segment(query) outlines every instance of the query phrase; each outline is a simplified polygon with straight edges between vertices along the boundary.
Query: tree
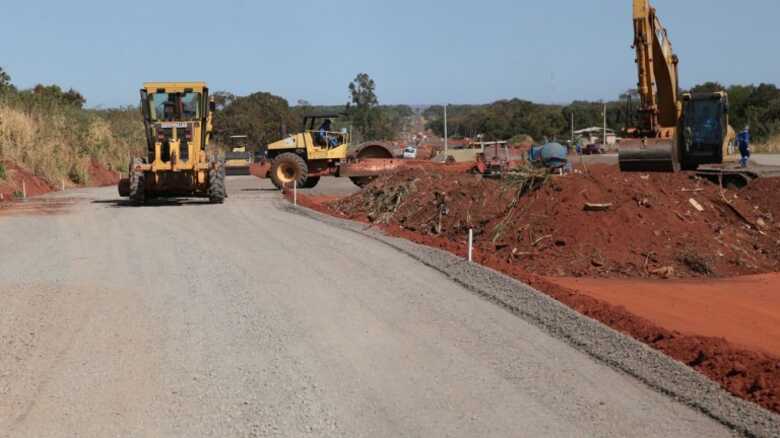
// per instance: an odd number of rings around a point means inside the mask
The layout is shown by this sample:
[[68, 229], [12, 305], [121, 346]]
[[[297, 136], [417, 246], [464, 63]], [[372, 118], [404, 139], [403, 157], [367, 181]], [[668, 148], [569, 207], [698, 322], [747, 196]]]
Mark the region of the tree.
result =
[[723, 91], [726, 91], [726, 87], [721, 84], [717, 82], [713, 82], [709, 81], [711, 82], [706, 82], [695, 86], [690, 89], [690, 93], [711, 93]]
[[9, 74], [0, 66], [0, 95], [10, 91], [15, 91], [15, 88], [11, 82], [11, 78]]
[[72, 88], [65, 92], [57, 85], [47, 85], [37, 84], [32, 90], [32, 94], [42, 101], [57, 104], [79, 108], [83, 108], [86, 100], [80, 93]]
[[281, 139], [287, 127], [294, 126], [298, 123], [290, 109], [288, 102], [284, 99], [266, 92], [259, 92], [243, 97], [234, 97], [222, 110], [218, 110], [215, 117], [215, 137], [224, 143], [232, 135], [247, 135], [249, 144], [261, 149], [268, 144]]
[[366, 73], [359, 73], [356, 77], [349, 85], [352, 103], [360, 110], [367, 110], [377, 106], [379, 102], [375, 93], [376, 85], [373, 79]]
[[373, 79], [366, 73], [360, 73], [356, 77], [348, 86], [351, 98], [351, 103], [348, 107], [348, 113], [352, 119], [358, 139], [367, 140], [387, 139], [395, 135], [393, 127], [379, 106], [379, 102], [375, 93], [376, 85]]
[[210, 96], [214, 100], [217, 111], [221, 111], [231, 104], [236, 100], [236, 96], [228, 91], [217, 91]]

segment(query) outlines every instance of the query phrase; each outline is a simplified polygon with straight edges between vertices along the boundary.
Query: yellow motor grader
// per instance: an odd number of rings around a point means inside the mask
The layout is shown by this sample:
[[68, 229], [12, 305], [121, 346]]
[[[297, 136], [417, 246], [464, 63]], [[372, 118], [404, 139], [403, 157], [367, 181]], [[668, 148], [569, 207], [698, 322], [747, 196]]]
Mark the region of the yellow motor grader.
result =
[[202, 82], [153, 82], [144, 84], [140, 91], [141, 99], [140, 104], [147, 140], [146, 156], [132, 158], [128, 171], [128, 177], [119, 182], [119, 196], [127, 197], [135, 203], [142, 203], [151, 198], [168, 197], [191, 197], [206, 198], [212, 203], [222, 203], [227, 196], [225, 186], [225, 161], [207, 154], [207, 148], [212, 132], [212, 115], [214, 108], [207, 85]]

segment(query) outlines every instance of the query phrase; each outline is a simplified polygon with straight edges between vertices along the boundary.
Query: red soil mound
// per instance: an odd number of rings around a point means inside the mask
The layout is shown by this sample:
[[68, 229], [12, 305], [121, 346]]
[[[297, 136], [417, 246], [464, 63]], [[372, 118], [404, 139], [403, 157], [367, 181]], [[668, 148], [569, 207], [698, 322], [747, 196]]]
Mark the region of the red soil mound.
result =
[[12, 163], [3, 161], [2, 164], [5, 170], [5, 178], [0, 181], [0, 201], [10, 201], [16, 199], [17, 195], [21, 194], [24, 188], [28, 197], [41, 195], [52, 191], [52, 187], [43, 179], [20, 167]]
[[105, 166], [96, 160], [92, 159], [89, 164], [87, 171], [89, 176], [88, 183], [91, 186], [100, 187], [105, 186], [109, 186], [118, 184], [120, 177], [116, 171], [110, 170]]
[[[486, 180], [469, 174], [444, 174], [432, 168], [412, 169], [378, 179], [365, 190], [332, 205], [342, 216], [378, 223], [398, 225], [410, 231], [462, 241], [469, 228], [474, 228], [476, 249], [498, 256], [531, 272], [549, 276], [648, 277], [678, 278], [735, 276], [777, 271], [780, 267], [780, 222], [772, 213], [771, 202], [757, 192], [748, 200], [736, 192], [724, 191], [704, 181], [682, 174], [623, 174], [614, 166], [596, 166], [586, 173], [553, 178], [539, 190], [520, 196], [518, 182]], [[607, 211], [585, 211], [586, 203], [604, 203], [612, 205]], [[763, 183], [780, 189], [780, 179]]]
[[[50, 192], [54, 190], [59, 190], [59, 185], [55, 188], [44, 179], [35, 175], [30, 171], [8, 161], [2, 162], [6, 175], [5, 179], [0, 180], [0, 194], [3, 201], [10, 201], [18, 198], [17, 195], [21, 194], [24, 188], [28, 197], [32, 197], [42, 195]], [[90, 162], [87, 168], [89, 186], [109, 186], [118, 184], [120, 178], [118, 173], [109, 169], [101, 163], [93, 159]]]
[[754, 204], [759, 207], [760, 215], [765, 222], [774, 223], [780, 226], [780, 192], [780, 178], [765, 178], [757, 180], [738, 193], [748, 202]]

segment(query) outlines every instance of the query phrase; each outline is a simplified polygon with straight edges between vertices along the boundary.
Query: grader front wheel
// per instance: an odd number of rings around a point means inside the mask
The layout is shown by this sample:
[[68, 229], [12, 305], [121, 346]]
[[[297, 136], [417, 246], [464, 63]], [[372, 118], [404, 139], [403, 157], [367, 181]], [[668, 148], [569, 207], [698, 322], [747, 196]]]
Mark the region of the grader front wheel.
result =
[[218, 160], [214, 162], [209, 171], [209, 183], [208, 194], [210, 203], [215, 204], [222, 204], [227, 196], [225, 184], [225, 162], [222, 160]]

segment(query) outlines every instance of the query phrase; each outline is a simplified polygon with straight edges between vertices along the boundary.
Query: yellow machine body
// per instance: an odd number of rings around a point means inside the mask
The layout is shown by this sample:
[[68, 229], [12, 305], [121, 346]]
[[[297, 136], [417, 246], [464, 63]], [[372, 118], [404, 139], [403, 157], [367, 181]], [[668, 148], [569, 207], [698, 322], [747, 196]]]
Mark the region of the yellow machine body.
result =
[[337, 140], [335, 146], [331, 146], [322, 142], [315, 142], [315, 137], [320, 132], [310, 131], [305, 132], [292, 135], [274, 143], [269, 144], [267, 149], [270, 156], [276, 153], [294, 151], [305, 154], [309, 162], [320, 160], [341, 160], [347, 157], [349, 146], [349, 134], [338, 132], [327, 132], [328, 136]]
[[634, 45], [638, 77], [637, 89], [640, 99], [638, 126], [631, 130], [631, 136], [621, 143], [619, 153], [620, 168], [625, 171], [676, 171], [682, 168], [694, 169], [702, 164], [718, 164], [734, 158], [733, 143], [736, 136], [728, 121], [728, 97], [724, 92], [681, 95], [679, 87], [678, 58], [674, 51], [667, 31], [648, 0], [633, 0]]
[[229, 151], [225, 151], [225, 166], [227, 175], [250, 175], [250, 168], [254, 160], [254, 156], [252, 152], [248, 150], [246, 143], [248, 138], [246, 135], [235, 135], [230, 137], [231, 146]]
[[150, 197], [170, 197], [181, 196], [208, 197], [214, 202], [221, 202], [225, 196], [223, 179], [224, 167], [222, 162], [208, 157], [207, 150], [212, 131], [212, 115], [213, 107], [206, 82], [150, 82], [144, 84], [140, 92], [140, 105], [147, 141], [146, 156], [135, 158], [131, 161], [128, 178], [120, 182], [119, 190], [121, 195], [140, 202]]

